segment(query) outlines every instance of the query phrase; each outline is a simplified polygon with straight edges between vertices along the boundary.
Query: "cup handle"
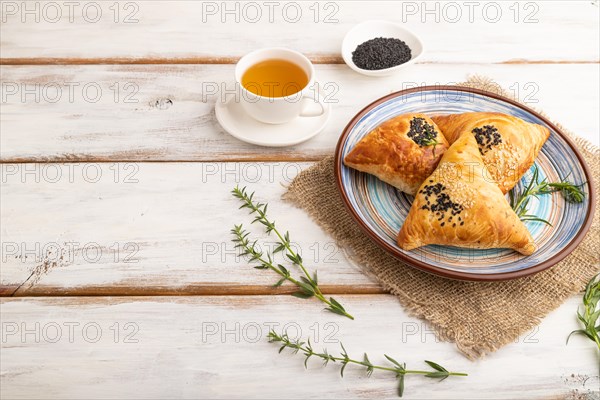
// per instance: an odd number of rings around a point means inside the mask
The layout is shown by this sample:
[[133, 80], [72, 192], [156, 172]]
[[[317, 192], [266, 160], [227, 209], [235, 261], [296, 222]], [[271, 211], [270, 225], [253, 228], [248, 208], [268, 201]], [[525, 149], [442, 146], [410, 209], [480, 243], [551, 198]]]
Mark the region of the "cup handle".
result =
[[[317, 91], [310, 94], [305, 95], [301, 100], [303, 103], [302, 110], [299, 116], [302, 117], [318, 117], [323, 115], [326, 111], [326, 105], [324, 97], [321, 92], [317, 90]], [[315, 102], [319, 104], [321, 110], [317, 112], [313, 111], [309, 111], [308, 108], [310, 108], [310, 104], [314, 104]], [[313, 100], [309, 102], [308, 100]], [[317, 96], [315, 99], [315, 95]]]

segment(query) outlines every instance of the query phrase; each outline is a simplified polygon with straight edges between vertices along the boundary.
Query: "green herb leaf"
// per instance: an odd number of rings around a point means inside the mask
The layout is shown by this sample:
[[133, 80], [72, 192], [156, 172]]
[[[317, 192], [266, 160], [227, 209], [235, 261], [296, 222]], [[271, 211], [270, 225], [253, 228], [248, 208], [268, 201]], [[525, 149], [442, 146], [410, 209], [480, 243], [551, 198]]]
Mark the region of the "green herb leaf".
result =
[[305, 292], [310, 294], [314, 296], [315, 292], [313, 288], [310, 284], [303, 282], [298, 282], [298, 286]]
[[292, 296], [303, 299], [307, 299], [312, 297], [315, 295], [311, 293], [307, 293], [302, 291], [298, 291], [291, 294]]
[[344, 376], [344, 371], [347, 365], [348, 365], [348, 361], [344, 360], [342, 362], [342, 366], [340, 372], [341, 377], [343, 378]]
[[436, 363], [431, 361], [425, 360], [425, 364], [426, 362], [429, 366], [438, 371], [448, 372], [445, 368], [440, 365]]
[[364, 365], [367, 367], [367, 375], [369, 378], [372, 374], [374, 370], [374, 366], [371, 363], [368, 357], [367, 353], [364, 353], [363, 364]]
[[345, 311], [344, 307], [332, 297], [330, 297], [330, 301], [334, 306], [342, 311]]
[[447, 378], [448, 377], [448, 373], [447, 372], [439, 371], [434, 371], [436, 372], [432, 372], [425, 375], [425, 377], [432, 378], [441, 378], [442, 380]]
[[401, 369], [403, 369], [402, 365], [394, 359], [391, 357], [385, 354], [384, 355], [386, 359], [387, 359]]
[[399, 374], [397, 375], [398, 379], [398, 396], [401, 397], [403, 396], [404, 390], [404, 381], [405, 375], [403, 374]]
[[[342, 310], [330, 306], [324, 309], [330, 312], [340, 315], [346, 316], [346, 313]], [[350, 318], [353, 319], [355, 318]]]
[[278, 267], [281, 272], [286, 278], [290, 276], [290, 274], [289, 272], [283, 265], [279, 264], [278, 263]]
[[285, 282], [287, 278], [283, 277], [285, 278], [282, 278], [277, 282], [272, 286], [274, 287], [279, 287]]

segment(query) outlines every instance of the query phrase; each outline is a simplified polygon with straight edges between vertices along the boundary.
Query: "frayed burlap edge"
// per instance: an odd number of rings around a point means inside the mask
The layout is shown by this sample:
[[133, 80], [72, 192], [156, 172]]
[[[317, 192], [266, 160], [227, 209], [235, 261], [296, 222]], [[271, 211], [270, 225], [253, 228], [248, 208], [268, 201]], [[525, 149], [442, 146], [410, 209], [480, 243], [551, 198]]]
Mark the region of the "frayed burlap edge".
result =
[[[453, 342], [466, 357], [474, 359], [494, 351], [511, 342], [540, 323], [541, 319], [564, 302], [566, 298], [582, 290], [588, 280], [599, 271], [600, 237], [600, 207], [596, 207], [592, 225], [586, 237], [574, 252], [556, 266], [530, 277], [504, 282], [465, 282], [450, 280], [429, 274], [407, 266], [382, 250], [365, 235], [347, 212], [337, 190], [333, 168], [333, 157], [329, 156], [297, 176], [283, 196], [285, 200], [304, 210], [329, 234], [334, 238], [350, 259], [379, 281], [385, 290], [397, 296], [400, 302], [411, 315], [424, 319], [429, 323], [440, 339]], [[600, 150], [585, 139], [575, 136], [557, 124], [576, 143], [592, 172], [598, 200], [600, 168]], [[485, 77], [473, 76], [461, 85], [485, 90], [510, 97], [498, 84]]]

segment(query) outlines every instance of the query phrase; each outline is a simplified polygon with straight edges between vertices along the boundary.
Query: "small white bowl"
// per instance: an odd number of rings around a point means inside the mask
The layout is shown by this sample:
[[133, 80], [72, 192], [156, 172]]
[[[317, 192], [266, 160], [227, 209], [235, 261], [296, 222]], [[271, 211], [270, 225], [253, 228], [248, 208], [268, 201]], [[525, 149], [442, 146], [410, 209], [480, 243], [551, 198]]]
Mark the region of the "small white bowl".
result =
[[[359, 73], [369, 76], [385, 76], [393, 74], [405, 66], [413, 63], [423, 54], [424, 48], [423, 44], [419, 38], [409, 30], [397, 23], [381, 20], [371, 20], [359, 24], [353, 28], [346, 34], [342, 44], [342, 56], [346, 64], [352, 69]], [[369, 40], [377, 37], [390, 38], [395, 38], [403, 41], [411, 48], [411, 59], [405, 63], [389, 68], [377, 70], [368, 70], [360, 68], [352, 61], [352, 52], [356, 50], [357, 46]]]

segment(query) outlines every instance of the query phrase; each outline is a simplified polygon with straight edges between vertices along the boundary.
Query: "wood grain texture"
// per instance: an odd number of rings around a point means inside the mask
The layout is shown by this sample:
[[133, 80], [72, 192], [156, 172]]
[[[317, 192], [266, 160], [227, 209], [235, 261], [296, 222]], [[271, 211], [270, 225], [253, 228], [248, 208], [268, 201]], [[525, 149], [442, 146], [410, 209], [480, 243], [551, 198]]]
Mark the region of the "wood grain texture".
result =
[[122, 298], [57, 298], [1, 299], [3, 348], [0, 354], [0, 396], [11, 399], [40, 398], [53, 399], [90, 398], [329, 398], [396, 398], [396, 384], [393, 374], [377, 371], [369, 379], [361, 369], [348, 366], [342, 379], [339, 375], [339, 365], [331, 364], [325, 369], [318, 360], [310, 360], [305, 371], [301, 356], [285, 351], [279, 355], [277, 345], [267, 343], [264, 337], [271, 326], [280, 331], [286, 327], [290, 336], [310, 337], [316, 349], [326, 348], [336, 354], [341, 340], [351, 356], [359, 359], [367, 351], [372, 362], [385, 364], [384, 352], [414, 368], [424, 368], [423, 358], [433, 360], [452, 370], [469, 372], [467, 378], [450, 378], [440, 383], [422, 377], [408, 376], [406, 380], [405, 399], [481, 399], [484, 392], [486, 398], [530, 399], [535, 398], [593, 398], [598, 395], [598, 368], [594, 345], [586, 339], [575, 336], [566, 347], [565, 336], [578, 326], [574, 315], [579, 299], [573, 298], [547, 317], [538, 328], [484, 360], [470, 362], [457, 352], [451, 343], [438, 342], [426, 324], [407, 316], [393, 296], [372, 296], [342, 296], [338, 298], [356, 317], [355, 322], [324, 312], [319, 304], [286, 296]]
[[[213, 285], [209, 282], [202, 282], [197, 284], [174, 286], [153, 286], [149, 285], [137, 286], [132, 283], [128, 285], [92, 285], [69, 287], [42, 285], [34, 284], [30, 286], [31, 280], [27, 280], [24, 284], [4, 285], [0, 286], [0, 297], [51, 297], [104, 296], [224, 296], [289, 295], [299, 290], [294, 286], [288, 285], [276, 288], [270, 285], [250, 284], [229, 284]], [[379, 286], [369, 283], [365, 284], [343, 284], [339, 285], [331, 284], [318, 285], [322, 292], [327, 295], [358, 294], [366, 294], [371, 295], [388, 293]]]
[[[0, 280], [3, 295], [55, 295], [220, 294], [279, 293], [269, 287], [278, 280], [271, 272], [252, 269], [231, 242], [230, 230], [235, 223], [249, 225], [252, 219], [246, 211], [238, 210], [239, 202], [229, 192], [238, 184], [257, 191], [256, 198], [270, 203], [269, 215], [283, 231], [289, 230], [293, 244], [302, 254], [308, 269], [318, 269], [320, 283], [333, 293], [381, 293], [381, 288], [348, 261], [340, 247], [300, 210], [282, 201], [280, 197], [296, 174], [311, 164], [279, 162], [275, 163], [141, 163], [1, 164], [2, 182], [0, 214], [2, 221], [2, 254]], [[259, 226], [252, 225], [251, 230], [261, 241], [264, 250], [274, 250], [275, 239], [265, 236]], [[282, 254], [278, 254], [276, 261], [284, 262]]]
[[[237, 56], [233, 57], [216, 57], [207, 56], [203, 57], [169, 58], [162, 57], [142, 58], [113, 57], [109, 58], [51, 58], [45, 57], [0, 59], [0, 65], [102, 65], [145, 65], [168, 64], [235, 64], [241, 58]], [[311, 62], [315, 64], [344, 64], [342, 56], [312, 55], [308, 55]], [[585, 61], [565, 61], [565, 63], [588, 63]], [[553, 63], [551, 62], [541, 61], [544, 63]], [[589, 63], [594, 63], [590, 60]]]
[[[355, 73], [343, 65], [317, 65], [317, 76], [324, 94], [333, 105], [332, 118], [323, 132], [304, 144], [283, 149], [265, 148], [240, 142], [221, 129], [214, 116], [214, 103], [228, 90], [234, 90], [232, 65], [142, 66], [1, 66], [2, 96], [0, 158], [3, 162], [154, 161], [215, 161], [272, 160], [304, 161], [317, 160], [332, 152], [343, 127], [358, 111], [375, 99], [401, 89], [423, 85], [454, 84], [465, 80], [468, 74], [479, 74], [491, 77], [494, 82], [509, 89], [525, 104], [543, 109], [551, 118], [560, 122], [577, 134], [598, 144], [599, 121], [591, 117], [600, 107], [600, 95], [593, 88], [599, 86], [598, 65], [461, 65], [432, 64], [409, 66], [399, 75], [374, 80]], [[497, 91], [497, 85], [490, 84], [489, 91]]]
[[[122, 57], [100, 58], [50, 58], [46, 57], [28, 58], [20, 58], [0, 59], [0, 65], [13, 66], [29, 66], [36, 65], [40, 66], [53, 65], [149, 65], [172, 64], [186, 65], [187, 64], [235, 64], [241, 57], [208, 57], [168, 58], [163, 57], [143, 58], [126, 58]], [[523, 59], [515, 59], [511, 60], [488, 64], [535, 64], [539, 65], [550, 64], [598, 64], [598, 61], [584, 60], [538, 60], [530, 61]], [[307, 55], [313, 64], [344, 64], [342, 56], [312, 55]], [[441, 64], [433, 61], [417, 61], [416, 64]], [[464, 64], [460, 62], [444, 62], [442, 64]]]
[[[237, 57], [257, 48], [272, 46], [291, 47], [314, 57], [338, 56], [344, 34], [356, 24], [369, 19], [393, 20], [414, 31], [425, 42], [426, 52], [422, 61], [478, 63], [501, 62], [520, 60], [586, 61], [599, 62], [598, 5], [588, 1], [566, 2], [430, 2], [360, 2], [346, 1], [314, 2], [257, 2], [129, 1], [121, 0], [115, 7], [114, 2], [81, 2], [72, 10], [58, 2], [59, 7], [44, 6], [46, 2], [5, 2], [1, 32], [2, 59], [6, 64], [15, 61], [30, 63], [41, 57], [48, 60], [99, 59], [122, 59], [131, 62], [167, 59], [172, 62], [194, 59], [217, 59]], [[26, 7], [34, 12], [24, 14]]]

